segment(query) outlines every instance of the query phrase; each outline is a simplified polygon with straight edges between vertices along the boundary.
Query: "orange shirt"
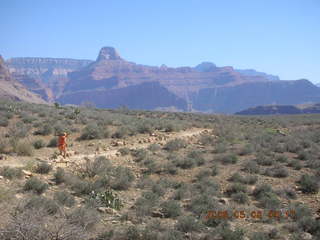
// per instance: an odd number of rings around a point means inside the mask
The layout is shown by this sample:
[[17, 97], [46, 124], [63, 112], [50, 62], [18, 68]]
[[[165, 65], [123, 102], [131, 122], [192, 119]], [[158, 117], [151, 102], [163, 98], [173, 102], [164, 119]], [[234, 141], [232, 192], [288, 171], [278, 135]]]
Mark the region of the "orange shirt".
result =
[[66, 145], [66, 136], [59, 136], [58, 142], [58, 146], [61, 146]]

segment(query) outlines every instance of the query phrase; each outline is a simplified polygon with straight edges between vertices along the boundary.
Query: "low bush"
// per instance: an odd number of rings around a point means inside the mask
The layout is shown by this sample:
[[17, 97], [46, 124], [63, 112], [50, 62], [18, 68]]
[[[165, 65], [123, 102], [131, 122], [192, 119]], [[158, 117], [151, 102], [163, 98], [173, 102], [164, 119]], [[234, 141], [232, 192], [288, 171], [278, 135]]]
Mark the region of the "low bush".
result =
[[159, 144], [153, 143], [154, 144], [150, 144], [148, 147], [148, 150], [152, 152], [156, 152], [160, 150], [161, 150], [161, 146]]
[[173, 151], [177, 151], [182, 148], [185, 148], [187, 145], [186, 141], [182, 139], [174, 139], [170, 141], [165, 144], [164, 149], [171, 152]]
[[25, 209], [31, 209], [38, 210], [42, 209], [46, 211], [47, 214], [51, 214], [52, 215], [56, 214], [59, 210], [59, 207], [55, 201], [42, 196], [34, 196], [30, 198], [23, 207]]
[[237, 182], [245, 184], [252, 185], [256, 183], [258, 179], [258, 177], [254, 175], [251, 175], [243, 176], [238, 173], [236, 173], [232, 175], [228, 180], [233, 182]]
[[231, 194], [240, 193], [246, 193], [247, 191], [247, 190], [246, 186], [240, 183], [235, 183], [233, 184], [227, 188], [226, 193], [229, 196], [233, 195]]
[[134, 174], [132, 172], [129, 168], [120, 166], [114, 170], [114, 174], [115, 178], [111, 185], [113, 189], [118, 190], [127, 190], [131, 185], [135, 178]]
[[213, 152], [216, 153], [225, 153], [227, 149], [227, 143], [223, 142], [218, 143], [215, 147], [215, 148]]
[[260, 168], [258, 164], [254, 161], [250, 161], [246, 163], [245, 163], [242, 170], [246, 172], [251, 173], [251, 174], [256, 173], [256, 174], [260, 172]]
[[249, 198], [247, 194], [244, 192], [237, 192], [239, 193], [235, 193], [231, 195], [232, 200], [238, 203], [243, 204], [247, 203], [249, 202]]
[[293, 160], [289, 162], [288, 165], [290, 167], [291, 167], [296, 170], [300, 170], [302, 167], [302, 165], [300, 161], [298, 160]]
[[65, 182], [65, 172], [63, 168], [58, 167], [55, 173], [54, 174], [54, 180], [56, 183], [58, 185], [64, 182]]
[[99, 217], [97, 214], [96, 210], [95, 210], [91, 208], [81, 207], [76, 209], [68, 215], [68, 222], [71, 224], [80, 226], [86, 230], [87, 231], [93, 228], [98, 221], [99, 221]]
[[96, 176], [105, 174], [110, 172], [112, 168], [112, 166], [111, 162], [107, 158], [103, 156], [99, 156], [92, 161], [91, 160], [87, 160], [78, 170], [78, 174], [83, 178], [87, 177], [92, 178]]
[[180, 215], [181, 215], [181, 209], [179, 204], [178, 201], [173, 200], [169, 200], [169, 201], [164, 202], [160, 205], [161, 209], [161, 211], [164, 215], [165, 217], [170, 218], [174, 218]]
[[45, 142], [41, 139], [35, 141], [34, 140], [33, 145], [35, 149], [40, 149], [46, 146]]
[[205, 163], [205, 159], [203, 157], [201, 152], [199, 151], [194, 150], [190, 152], [187, 155], [188, 158], [193, 159], [197, 166], [203, 165]]
[[238, 157], [234, 154], [230, 154], [223, 156], [218, 158], [218, 159], [221, 163], [225, 165], [228, 164], [233, 164], [237, 163], [238, 159]]
[[185, 158], [180, 158], [175, 160], [174, 162], [176, 166], [181, 168], [184, 169], [188, 169], [193, 168], [196, 164], [195, 160], [191, 158], [187, 157], [183, 157]]
[[46, 124], [42, 126], [42, 127], [33, 133], [36, 135], [38, 135], [47, 136], [51, 134], [52, 134], [53, 130], [52, 126], [48, 124]]
[[59, 191], [54, 194], [54, 199], [61, 204], [64, 205], [68, 207], [72, 207], [75, 203], [75, 198], [69, 193], [65, 191]]
[[75, 177], [74, 177], [71, 182], [71, 188], [74, 192], [75, 195], [79, 196], [84, 195], [88, 195], [93, 191], [94, 191], [93, 183], [83, 180], [79, 179]]
[[21, 142], [18, 142], [16, 146], [14, 147], [14, 151], [20, 156], [32, 156], [34, 152], [34, 150], [33, 146], [29, 143], [25, 141]]
[[27, 191], [32, 191], [38, 194], [41, 194], [48, 189], [48, 184], [40, 180], [36, 177], [31, 177], [31, 178], [27, 180], [24, 186], [24, 190]]
[[200, 139], [200, 143], [204, 145], [211, 145], [211, 147], [214, 143], [215, 139], [213, 136], [209, 135], [201, 135]]
[[245, 145], [239, 152], [239, 155], [242, 156], [251, 154], [253, 151], [253, 146], [249, 144]]
[[279, 178], [283, 178], [287, 177], [289, 173], [288, 172], [286, 168], [280, 166], [278, 167], [270, 168], [266, 169], [264, 174], [268, 176], [276, 177]]
[[80, 140], [85, 140], [100, 139], [104, 137], [104, 135], [105, 129], [104, 129], [96, 124], [97, 123], [89, 123], [82, 131], [82, 133], [80, 137]]
[[255, 160], [259, 165], [264, 166], [272, 166], [274, 164], [274, 160], [270, 157], [265, 156], [263, 155], [259, 155]]
[[6, 178], [11, 180], [17, 178], [22, 178], [23, 174], [22, 169], [20, 168], [18, 168], [6, 166], [1, 168], [0, 169], [0, 175]]
[[58, 139], [59, 138], [55, 137], [51, 139], [48, 144], [47, 147], [57, 147], [58, 143]]
[[212, 170], [208, 169], [201, 169], [200, 171], [196, 176], [197, 179], [200, 180], [203, 178], [205, 178], [211, 176], [212, 172]]
[[319, 182], [316, 177], [311, 175], [305, 174], [303, 175], [302, 175], [298, 182], [303, 193], [317, 193], [319, 190]]
[[9, 124], [9, 122], [7, 118], [1, 116], [0, 119], [0, 126], [3, 127], [7, 127]]
[[45, 162], [41, 162], [43, 163], [39, 163], [36, 168], [35, 171], [36, 173], [43, 174], [47, 174], [52, 170], [52, 166], [49, 164]]
[[190, 216], [182, 216], [178, 218], [178, 221], [176, 225], [175, 226], [179, 231], [187, 233], [188, 232], [200, 231], [202, 226], [201, 225], [194, 217]]
[[221, 236], [221, 239], [226, 240], [243, 240], [244, 238], [244, 232], [243, 230], [238, 228], [234, 230], [231, 230], [230, 228], [222, 227], [224, 228], [219, 228], [218, 231]]
[[130, 150], [130, 149], [126, 147], [122, 147], [124, 148], [121, 148], [118, 150], [122, 156], [129, 155], [131, 151]]

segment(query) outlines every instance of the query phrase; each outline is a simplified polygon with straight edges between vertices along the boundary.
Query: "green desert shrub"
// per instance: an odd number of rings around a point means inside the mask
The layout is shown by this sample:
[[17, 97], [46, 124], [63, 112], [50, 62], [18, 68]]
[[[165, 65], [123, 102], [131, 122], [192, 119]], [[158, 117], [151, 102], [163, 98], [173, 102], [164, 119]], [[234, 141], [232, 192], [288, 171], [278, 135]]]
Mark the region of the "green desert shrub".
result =
[[193, 216], [182, 216], [178, 218], [178, 221], [175, 226], [177, 230], [181, 231], [182, 232], [186, 232], [184, 233], [191, 232], [200, 231], [202, 226], [201, 225]]
[[53, 133], [53, 129], [51, 125], [47, 124], [43, 125], [42, 127], [33, 133], [36, 135], [38, 135], [47, 136]]
[[41, 196], [34, 196], [30, 198], [23, 207], [25, 209], [33, 209], [37, 210], [42, 209], [46, 211], [48, 215], [49, 214], [52, 215], [56, 214], [59, 210], [59, 206], [58, 205], [54, 200]]
[[3, 127], [7, 127], [9, 124], [9, 122], [7, 118], [1, 116], [0, 119], [0, 126]]
[[119, 151], [122, 156], [129, 155], [131, 151], [130, 150], [129, 148], [125, 147], [121, 148], [120, 147]]
[[286, 168], [284, 167], [279, 166], [279, 167], [270, 168], [266, 169], [264, 174], [268, 176], [270, 176], [280, 178], [284, 178], [288, 176], [289, 174]]
[[204, 145], [213, 145], [215, 140], [215, 138], [213, 136], [209, 135], [201, 135], [200, 139], [200, 143], [202, 143]]
[[89, 123], [82, 131], [82, 133], [80, 137], [80, 140], [86, 140], [97, 139], [101, 139], [101, 138], [105, 137], [104, 133], [106, 130], [99, 126], [95, 123]]
[[231, 196], [232, 194], [239, 193], [246, 193], [247, 191], [247, 190], [246, 186], [240, 183], [235, 183], [233, 184], [227, 188], [226, 193], [227, 195]]
[[174, 218], [180, 215], [181, 215], [181, 209], [179, 204], [178, 201], [173, 200], [169, 200], [169, 201], [164, 202], [160, 205], [161, 209], [161, 211], [164, 215], [165, 217], [170, 218]]
[[156, 152], [160, 150], [161, 150], [161, 146], [159, 144], [153, 143], [154, 144], [150, 144], [148, 148], [148, 150], [152, 152]]
[[20, 156], [32, 156], [34, 152], [34, 148], [33, 147], [29, 142], [24, 141], [20, 142], [20, 140], [14, 148], [14, 151]]
[[197, 179], [200, 180], [203, 178], [205, 178], [211, 176], [212, 172], [212, 170], [208, 169], [201, 169], [200, 171], [196, 176]]
[[112, 166], [111, 162], [107, 158], [103, 156], [99, 156], [92, 161], [89, 160], [84, 163], [78, 171], [79, 175], [84, 178], [87, 177], [92, 178], [98, 175], [106, 174], [107, 173], [111, 171]]
[[90, 181], [82, 180], [80, 179], [75, 177], [75, 179], [74, 177], [70, 183], [71, 184], [71, 188], [74, 192], [75, 195], [79, 196], [84, 195], [88, 195], [93, 191], [94, 191], [93, 183], [89, 182]]
[[262, 207], [269, 209], [275, 209], [280, 206], [280, 201], [277, 196], [273, 191], [271, 186], [267, 184], [263, 184], [259, 186], [253, 191], [253, 196], [257, 199]]
[[302, 175], [298, 182], [302, 191], [302, 192], [307, 193], [317, 193], [319, 190], [319, 183], [318, 179], [314, 176], [306, 174]]
[[254, 174], [252, 173], [258, 173], [260, 172], [260, 168], [258, 164], [254, 161], [247, 161], [249, 162], [245, 163], [242, 170], [248, 173]]
[[45, 162], [41, 162], [43, 163], [39, 163], [36, 168], [35, 171], [36, 173], [43, 174], [47, 174], [52, 170], [52, 166], [49, 164]]
[[185, 148], [187, 145], [186, 141], [182, 139], [174, 139], [170, 141], [165, 144], [164, 149], [171, 152], [176, 151], [177, 151], [182, 148]]
[[244, 238], [244, 230], [237, 228], [234, 230], [230, 230], [232, 229], [225, 227], [227, 228], [220, 228], [219, 227], [218, 232], [221, 236], [221, 239], [226, 240], [243, 240]]
[[116, 190], [127, 190], [131, 185], [135, 178], [134, 174], [132, 172], [129, 168], [120, 166], [114, 170], [114, 174], [115, 178], [113, 182], [112, 183], [112, 188]]
[[87, 231], [92, 229], [99, 221], [99, 217], [97, 214], [96, 210], [91, 208], [85, 207], [75, 208], [69, 215], [68, 213], [68, 222], [71, 224], [78, 225], [85, 229]]
[[18, 168], [6, 166], [1, 168], [0, 169], [0, 175], [6, 178], [11, 180], [15, 178], [22, 178], [23, 174], [22, 169], [20, 168]]
[[259, 178], [255, 175], [245, 175], [247, 176], [243, 176], [240, 182], [244, 184], [252, 185], [256, 183], [258, 179]]
[[233, 164], [237, 163], [238, 159], [238, 157], [234, 154], [229, 154], [219, 157], [219, 159], [218, 159], [221, 163], [226, 165], [227, 164]]
[[31, 177], [31, 178], [27, 180], [24, 186], [24, 190], [27, 191], [32, 191], [38, 194], [40, 194], [47, 190], [48, 188], [48, 184], [42, 181], [36, 177]]
[[295, 159], [295, 160], [290, 161], [288, 164], [289, 167], [291, 167], [296, 170], [299, 170], [303, 167], [300, 161]]
[[54, 174], [54, 181], [55, 181], [57, 185], [62, 183], [65, 182], [65, 172], [63, 168], [58, 167], [55, 173]]
[[46, 146], [45, 142], [41, 139], [39, 139], [33, 142], [34, 149], [35, 148], [36, 149], [40, 149]]
[[239, 152], [239, 155], [242, 156], [251, 154], [253, 151], [253, 146], [249, 144], [245, 145]]
[[176, 159], [174, 162], [176, 166], [181, 168], [184, 169], [189, 169], [194, 167], [195, 165], [196, 167], [196, 161], [192, 158], [187, 157], [183, 157], [183, 158]]
[[259, 165], [264, 166], [272, 166], [274, 163], [274, 159], [270, 157], [262, 155], [258, 155], [256, 159], [255, 160]]
[[49, 142], [47, 146], [48, 147], [57, 147], [58, 143], [58, 138], [57, 137], [53, 137]]
[[238, 192], [231, 195], [232, 200], [238, 203], [243, 204], [247, 203], [249, 202], [249, 198], [247, 194], [244, 192]]
[[54, 199], [59, 203], [68, 207], [72, 207], [75, 203], [75, 199], [71, 194], [66, 191], [59, 191], [54, 194]]
[[199, 151], [194, 150], [190, 152], [187, 155], [188, 158], [193, 159], [197, 166], [203, 165], [205, 163], [205, 159], [203, 157], [201, 152]]

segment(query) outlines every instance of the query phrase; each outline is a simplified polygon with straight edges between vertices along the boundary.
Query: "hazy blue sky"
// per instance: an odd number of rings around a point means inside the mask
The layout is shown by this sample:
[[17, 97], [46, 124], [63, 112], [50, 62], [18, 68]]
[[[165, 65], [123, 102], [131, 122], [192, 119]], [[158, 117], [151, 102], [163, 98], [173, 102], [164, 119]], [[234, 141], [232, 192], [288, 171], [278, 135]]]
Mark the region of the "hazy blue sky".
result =
[[188, 66], [194, 66], [203, 61], [210, 61], [220, 66], [233, 66], [237, 68], [251, 68], [280, 76], [283, 80], [306, 78], [314, 82], [320, 82], [320, 0], [135, 0], [0, 0], [0, 53], [6, 59], [12, 57], [63, 57], [89, 59], [96, 59], [99, 49], [103, 46], [113, 46], [118, 50], [123, 58], [137, 63], [149, 65]]

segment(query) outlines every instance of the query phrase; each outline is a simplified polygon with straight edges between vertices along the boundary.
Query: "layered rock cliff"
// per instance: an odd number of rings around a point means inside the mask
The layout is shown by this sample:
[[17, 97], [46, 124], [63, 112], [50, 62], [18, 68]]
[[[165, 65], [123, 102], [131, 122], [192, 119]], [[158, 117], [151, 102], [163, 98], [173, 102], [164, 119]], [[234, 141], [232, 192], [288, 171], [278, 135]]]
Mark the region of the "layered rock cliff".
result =
[[68, 81], [68, 73], [79, 69], [86, 66], [93, 61], [87, 60], [64, 59], [62, 58], [36, 58], [24, 57], [22, 58], [12, 58], [7, 60], [6, 63], [12, 76], [24, 85], [30, 90], [41, 95], [43, 99], [52, 102], [63, 93], [64, 86]]
[[45, 103], [45, 102], [41, 97], [36, 94], [29, 91], [20, 83], [11, 76], [9, 71], [3, 59], [0, 54], [0, 99], [8, 99], [21, 101], [25, 101], [35, 103]]

